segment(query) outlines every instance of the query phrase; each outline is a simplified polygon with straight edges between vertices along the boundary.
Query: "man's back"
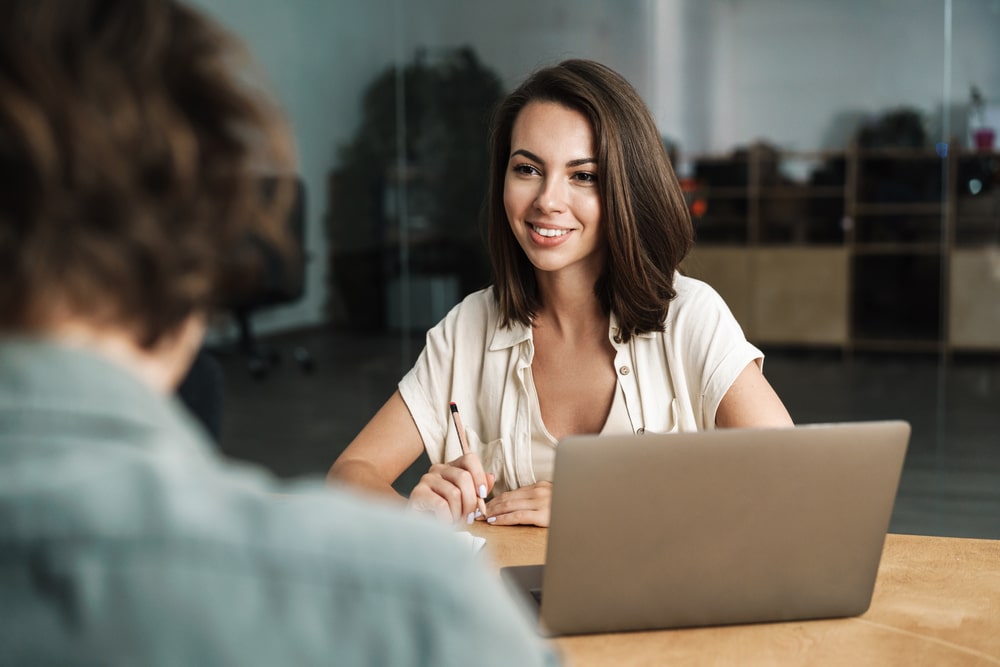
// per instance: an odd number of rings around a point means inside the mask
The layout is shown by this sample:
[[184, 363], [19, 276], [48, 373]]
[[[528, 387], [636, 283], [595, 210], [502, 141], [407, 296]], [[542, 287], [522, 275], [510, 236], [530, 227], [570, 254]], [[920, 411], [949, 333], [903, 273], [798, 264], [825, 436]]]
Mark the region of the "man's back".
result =
[[218, 460], [187, 416], [124, 371], [91, 354], [49, 344], [0, 341], [0, 648], [0, 664], [90, 663], [111, 664], [536, 664], [555, 661], [494, 579], [485, 575], [447, 529], [316, 486], [308, 493], [292, 493], [256, 470], [235, 468]]

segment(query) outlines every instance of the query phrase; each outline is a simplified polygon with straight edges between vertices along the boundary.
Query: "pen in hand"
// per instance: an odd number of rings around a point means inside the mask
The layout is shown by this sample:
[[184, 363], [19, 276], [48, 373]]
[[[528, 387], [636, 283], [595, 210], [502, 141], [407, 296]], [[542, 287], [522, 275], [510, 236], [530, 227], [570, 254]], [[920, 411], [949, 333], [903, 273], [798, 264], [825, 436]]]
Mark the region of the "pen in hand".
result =
[[[470, 454], [470, 449], [465, 435], [465, 431], [455, 402], [450, 402], [450, 409], [461, 446], [463, 454]], [[480, 487], [477, 499], [478, 509], [484, 518], [488, 518], [485, 503], [483, 497], [485, 494], [485, 487]]]

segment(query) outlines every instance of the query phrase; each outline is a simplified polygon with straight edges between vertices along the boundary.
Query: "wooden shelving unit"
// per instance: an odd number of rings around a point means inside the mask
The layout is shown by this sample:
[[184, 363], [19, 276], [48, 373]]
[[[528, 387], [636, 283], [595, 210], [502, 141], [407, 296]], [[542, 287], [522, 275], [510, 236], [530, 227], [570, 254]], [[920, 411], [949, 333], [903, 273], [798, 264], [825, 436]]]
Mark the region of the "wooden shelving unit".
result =
[[752, 341], [770, 345], [839, 347], [848, 350], [888, 350], [921, 352], [1000, 351], [1000, 153], [953, 150], [944, 158], [930, 149], [851, 149], [837, 152], [784, 152], [757, 144], [733, 156], [694, 158], [694, 179], [686, 186], [695, 212], [696, 246], [682, 270], [714, 285], [726, 299]]

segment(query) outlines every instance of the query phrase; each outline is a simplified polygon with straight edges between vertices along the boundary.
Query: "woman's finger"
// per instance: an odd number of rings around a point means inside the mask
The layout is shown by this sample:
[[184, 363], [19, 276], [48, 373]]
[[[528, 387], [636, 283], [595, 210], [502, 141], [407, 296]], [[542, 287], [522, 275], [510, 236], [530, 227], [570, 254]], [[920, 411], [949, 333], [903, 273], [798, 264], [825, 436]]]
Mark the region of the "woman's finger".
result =
[[410, 494], [410, 506], [418, 507], [454, 522], [470, 522], [476, 518], [476, 504], [478, 495], [470, 471], [450, 464], [434, 464], [421, 478]]
[[519, 525], [534, 525], [542, 527], [549, 527], [549, 512], [547, 508], [544, 509], [540, 508], [536, 510], [522, 510], [506, 513], [491, 514], [487, 521], [490, 525], [498, 526]]
[[417, 512], [432, 514], [437, 518], [447, 523], [451, 523], [455, 520], [449, 503], [441, 496], [435, 493], [426, 485], [418, 484], [414, 488], [409, 497], [407, 504], [410, 509]]
[[489, 523], [496, 525], [531, 524], [548, 527], [551, 502], [551, 482], [540, 482], [535, 484], [506, 492], [490, 501], [487, 507], [490, 516]]
[[474, 494], [477, 498], [485, 499], [492, 489], [495, 479], [495, 475], [486, 473], [483, 468], [481, 461], [475, 453], [468, 453], [450, 462], [449, 465], [468, 471], [472, 478]]

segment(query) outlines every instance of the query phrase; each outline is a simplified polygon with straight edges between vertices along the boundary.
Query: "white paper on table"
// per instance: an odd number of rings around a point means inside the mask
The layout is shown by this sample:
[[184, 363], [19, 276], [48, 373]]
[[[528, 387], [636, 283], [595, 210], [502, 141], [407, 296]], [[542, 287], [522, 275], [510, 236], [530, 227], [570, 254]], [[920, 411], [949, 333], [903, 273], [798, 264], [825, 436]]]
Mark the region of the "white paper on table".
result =
[[457, 539], [462, 543], [468, 545], [469, 550], [474, 554], [482, 550], [486, 543], [486, 539], [481, 537], [476, 536], [466, 531], [457, 531], [455, 534]]

